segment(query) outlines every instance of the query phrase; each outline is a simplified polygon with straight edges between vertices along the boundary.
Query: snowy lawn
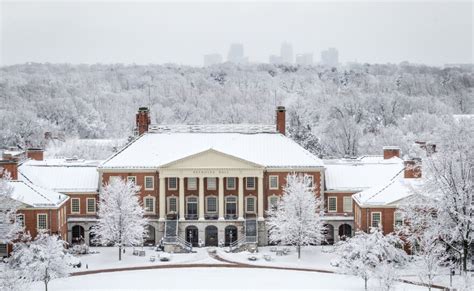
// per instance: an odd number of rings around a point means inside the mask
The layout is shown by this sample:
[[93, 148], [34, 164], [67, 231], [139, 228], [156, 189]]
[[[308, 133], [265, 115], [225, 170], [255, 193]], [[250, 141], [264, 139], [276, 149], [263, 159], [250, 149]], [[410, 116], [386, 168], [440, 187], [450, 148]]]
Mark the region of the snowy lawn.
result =
[[[289, 290], [300, 289], [323, 290], [364, 290], [364, 282], [359, 278], [341, 275], [310, 272], [278, 270], [230, 268], [190, 268], [188, 269], [163, 269], [107, 273], [72, 277], [54, 280], [50, 284], [49, 291], [82, 290], [128, 290], [151, 289], [156, 290], [183, 289], [220, 290], [224, 289], [245, 290], [265, 289], [270, 290]], [[400, 283], [395, 290], [425, 290], [425, 288]], [[43, 286], [41, 283], [35, 283], [30, 290], [33, 291], [42, 290]], [[370, 290], [377, 290], [377, 281], [369, 281]]]
[[[287, 247], [290, 251], [287, 255], [278, 256], [275, 252], [269, 251], [273, 248], [281, 250], [284, 248], [282, 247], [269, 247], [259, 247], [256, 256], [258, 259], [255, 261], [248, 260], [249, 252], [231, 253], [226, 252], [227, 248], [222, 248], [218, 249], [218, 255], [223, 258], [231, 261], [248, 264], [275, 266], [283, 267], [304, 268], [319, 269], [333, 271], [337, 269], [333, 267], [329, 264], [335, 255], [333, 246], [313, 246], [303, 247], [301, 250], [301, 258], [298, 259], [295, 247]], [[266, 256], [271, 256], [271, 261], [267, 261], [263, 258]]]
[[[133, 248], [126, 248], [125, 254], [122, 254], [122, 260], [118, 261], [118, 248], [112, 247], [91, 247], [89, 250], [99, 252], [95, 254], [80, 255], [76, 257], [82, 262], [82, 268], [73, 269], [75, 272], [90, 270], [116, 268], [131, 267], [156, 265], [175, 264], [191, 264], [189, 263], [205, 264], [222, 263], [210, 257], [207, 252], [207, 248], [195, 248], [196, 253], [182, 254], [171, 254], [170, 261], [166, 262], [159, 261], [159, 255], [163, 253], [155, 251], [154, 248], [147, 247], [141, 248], [136, 248], [136, 250], [145, 250], [145, 256], [143, 257], [133, 255]], [[156, 260], [153, 262], [149, 261], [151, 256], [155, 256]], [[88, 269], [85, 268], [87, 264]]]

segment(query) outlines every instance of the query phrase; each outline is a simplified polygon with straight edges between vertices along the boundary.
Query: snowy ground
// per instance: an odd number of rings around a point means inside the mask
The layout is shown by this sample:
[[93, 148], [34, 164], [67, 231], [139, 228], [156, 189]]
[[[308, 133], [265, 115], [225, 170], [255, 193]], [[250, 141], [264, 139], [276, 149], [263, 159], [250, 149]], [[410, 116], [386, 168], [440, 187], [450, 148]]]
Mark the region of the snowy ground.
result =
[[[188, 269], [164, 269], [107, 273], [72, 277], [52, 281], [49, 290], [54, 291], [79, 290], [135, 290], [139, 289], [170, 290], [182, 289], [219, 290], [225, 289], [244, 290], [266, 289], [271, 290], [291, 290], [300, 289], [323, 290], [364, 290], [363, 280], [350, 276], [309, 272], [260, 269], [223, 268], [190, 268]], [[423, 290], [425, 289], [412, 285], [398, 284], [396, 290]], [[31, 287], [31, 291], [41, 290], [42, 285], [38, 283]], [[377, 281], [370, 282], [371, 290], [377, 290]]]

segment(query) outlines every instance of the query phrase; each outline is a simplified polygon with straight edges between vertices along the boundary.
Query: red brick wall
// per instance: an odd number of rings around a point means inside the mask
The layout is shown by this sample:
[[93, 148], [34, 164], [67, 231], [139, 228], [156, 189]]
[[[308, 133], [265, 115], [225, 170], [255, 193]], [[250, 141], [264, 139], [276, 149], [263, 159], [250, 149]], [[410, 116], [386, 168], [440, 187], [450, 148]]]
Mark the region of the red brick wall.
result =
[[361, 208], [354, 202], [354, 208], [358, 208], [359, 211], [361, 211], [361, 222], [359, 225], [357, 217], [356, 215], [354, 219], [355, 221], [356, 230], [360, 230], [368, 232], [372, 222], [371, 219], [372, 217], [371, 212], [381, 212], [382, 222], [382, 229], [384, 234], [390, 233], [394, 231], [394, 214], [397, 208]]
[[[48, 226], [50, 233], [55, 234], [60, 234], [63, 240], [67, 240], [67, 221], [65, 215], [58, 215], [58, 211], [64, 211], [61, 213], [66, 214], [66, 206], [69, 201], [68, 201], [59, 208], [55, 209], [21, 209], [17, 212], [24, 215], [25, 231], [30, 233], [32, 238], [36, 237], [38, 233], [37, 228], [37, 214], [47, 214], [48, 218]], [[61, 221], [59, 221], [59, 216], [61, 216]]]
[[[324, 204], [325, 212], [329, 215], [344, 215], [346, 212], [344, 212], [343, 209], [344, 197], [353, 197], [351, 196], [355, 193], [327, 193], [326, 191], [324, 199]], [[331, 197], [336, 197], [337, 201], [336, 205], [337, 207], [337, 211], [335, 212], [328, 212], [328, 198]], [[348, 212], [346, 213], [352, 216], [353, 212], [349, 212]], [[353, 211], [354, 207], [354, 205], [353, 204], [352, 211]]]
[[[94, 216], [97, 214], [93, 213], [87, 213], [87, 198], [95, 198], [96, 200], [96, 211], [97, 209], [97, 205], [99, 198], [97, 194], [69, 194], [67, 195], [71, 198], [67, 203], [67, 215], [70, 216]], [[71, 207], [73, 198], [77, 198], [80, 199], [80, 213], [72, 213]]]

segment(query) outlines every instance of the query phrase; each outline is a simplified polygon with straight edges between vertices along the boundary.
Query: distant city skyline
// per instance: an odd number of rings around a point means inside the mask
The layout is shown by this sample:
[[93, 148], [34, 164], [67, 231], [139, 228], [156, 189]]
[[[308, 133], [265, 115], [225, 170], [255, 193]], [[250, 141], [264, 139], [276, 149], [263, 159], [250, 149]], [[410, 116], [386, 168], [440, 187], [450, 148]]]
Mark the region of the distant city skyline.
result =
[[[296, 55], [302, 63], [302, 54], [312, 53], [315, 64], [320, 58], [321, 52], [331, 47], [337, 48], [340, 55], [338, 62], [399, 63], [405, 61], [430, 65], [442, 65], [448, 63], [473, 63], [473, 54], [472, 2], [375, 2], [371, 1], [274, 3], [270, 2], [243, 2], [239, 3], [199, 2], [85, 2], [59, 1], [47, 2], [39, 1], [31, 2], [6, 0], [0, 3], [1, 22], [0, 37], [0, 66], [29, 62], [71, 63], [124, 63], [129, 64], [170, 63], [203, 66], [203, 55], [219, 54], [224, 62], [228, 58], [230, 43], [241, 43], [245, 49], [241, 62], [269, 62], [269, 55], [281, 56], [281, 42], [289, 42], [292, 46], [292, 62], [296, 62]], [[311, 60], [307, 54], [306, 61]]]

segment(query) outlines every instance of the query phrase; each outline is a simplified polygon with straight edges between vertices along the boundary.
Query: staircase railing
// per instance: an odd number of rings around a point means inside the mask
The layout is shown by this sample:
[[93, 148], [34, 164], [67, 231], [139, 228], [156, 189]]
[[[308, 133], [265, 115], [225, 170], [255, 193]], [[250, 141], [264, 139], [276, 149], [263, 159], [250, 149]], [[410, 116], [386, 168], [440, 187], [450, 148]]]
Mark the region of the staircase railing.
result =
[[229, 244], [230, 251], [232, 251], [238, 248], [246, 242], [246, 238], [245, 236], [233, 242]]
[[185, 239], [178, 236], [177, 235], [176, 241], [179, 245], [187, 251], [189, 252], [192, 251], [192, 243], [189, 242], [185, 240]]

